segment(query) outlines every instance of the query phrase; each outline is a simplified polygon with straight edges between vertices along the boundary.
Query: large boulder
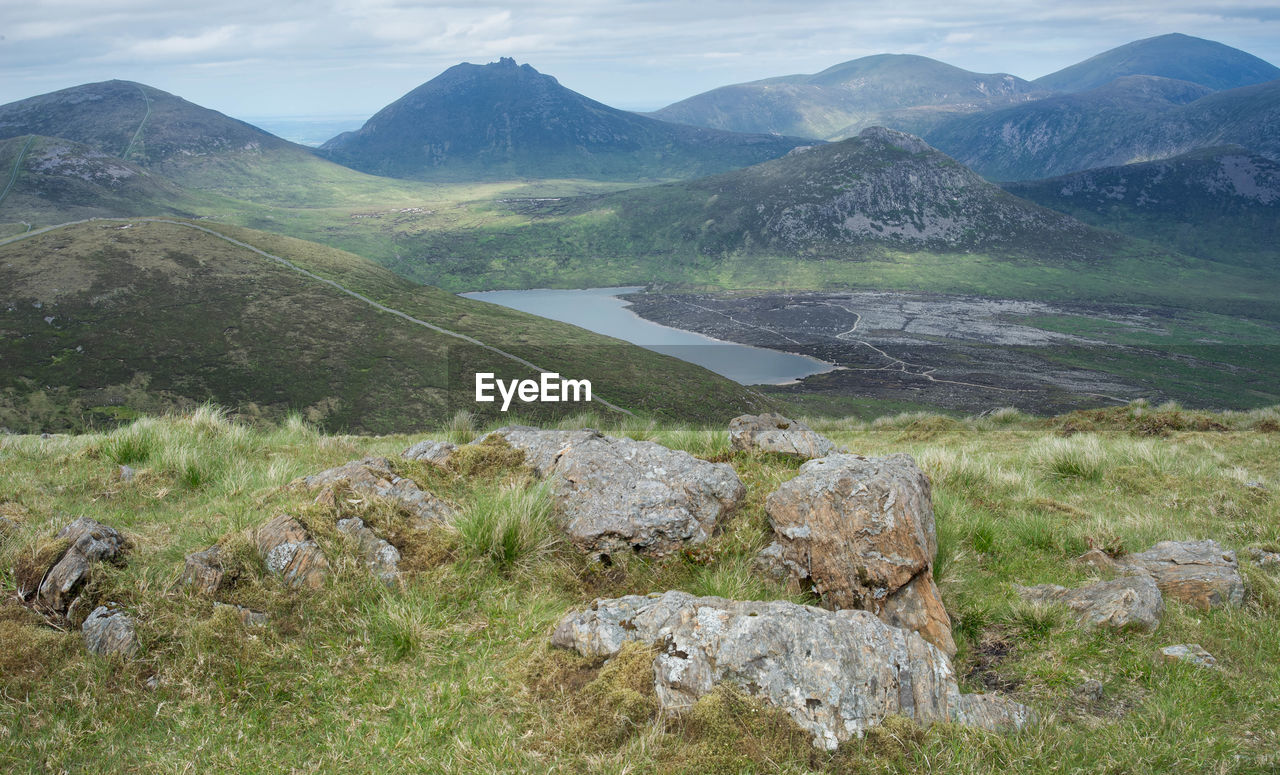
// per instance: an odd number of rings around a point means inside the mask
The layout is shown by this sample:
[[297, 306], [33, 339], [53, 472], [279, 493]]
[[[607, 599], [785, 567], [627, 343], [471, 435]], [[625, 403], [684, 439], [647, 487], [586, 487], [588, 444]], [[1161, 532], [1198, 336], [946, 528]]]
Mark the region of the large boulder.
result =
[[269, 571], [280, 576], [291, 586], [319, 589], [329, 574], [329, 566], [321, 550], [304, 526], [291, 516], [282, 513], [258, 529], [256, 536], [257, 549]]
[[590, 656], [613, 656], [625, 642], [635, 641], [659, 649], [654, 664], [654, 687], [662, 709], [675, 712], [686, 708], [724, 682], [780, 708], [812, 735], [815, 746], [832, 749], [894, 714], [908, 716], [923, 725], [948, 721], [995, 730], [1019, 728], [1035, 717], [1031, 709], [995, 695], [962, 695], [947, 656], [916, 633], [887, 625], [865, 610], [830, 611], [783, 601], [743, 602], [671, 591], [663, 594], [594, 601], [590, 609], [568, 613], [553, 631], [552, 644]]
[[322, 490], [320, 498], [333, 498], [333, 494], [338, 488], [345, 487], [357, 493], [386, 499], [392, 501], [416, 517], [423, 524], [448, 520], [453, 516], [453, 508], [430, 492], [422, 489], [412, 480], [398, 476], [392, 469], [390, 461], [386, 458], [371, 457], [353, 461], [302, 479], [302, 483], [308, 488]]
[[1119, 630], [1128, 629], [1154, 631], [1159, 625], [1164, 608], [1161, 592], [1152, 578], [1146, 574], [1119, 578], [1073, 589], [1055, 585], [1042, 585], [1018, 589], [1021, 598], [1034, 604], [1063, 605], [1071, 609], [1082, 626], [1091, 629], [1100, 627]]
[[401, 558], [400, 552], [370, 528], [358, 516], [337, 521], [337, 529], [352, 538], [366, 567], [386, 585], [394, 585], [399, 579], [398, 564]]
[[129, 616], [122, 610], [105, 606], [98, 606], [88, 616], [81, 627], [86, 649], [92, 653], [105, 656], [115, 655], [127, 658], [134, 657], [139, 649], [139, 644], [135, 629]]
[[949, 654], [956, 653], [949, 620], [931, 573], [937, 545], [929, 479], [908, 455], [899, 454], [877, 459], [847, 454], [835, 454], [805, 462], [798, 474], [766, 498], [766, 510], [777, 540], [761, 554], [761, 562], [800, 585], [810, 584], [826, 608], [870, 610], [890, 624], [912, 629]]
[[661, 556], [704, 541], [711, 535], [720, 516], [740, 503], [746, 490], [730, 465], [706, 462], [682, 451], [673, 450], [652, 442], [608, 437], [594, 431], [548, 431], [516, 426], [492, 432], [524, 452], [526, 461], [538, 474], [553, 477], [553, 496], [557, 514], [573, 544], [601, 560], [619, 552]]
[[1196, 541], [1168, 541], [1160, 542], [1144, 552], [1112, 558], [1095, 549], [1078, 559], [1099, 568], [1127, 574], [1145, 574], [1152, 576], [1164, 595], [1204, 610], [1225, 604], [1238, 605], [1243, 601], [1244, 583], [1239, 571], [1235, 552], [1224, 548], [1212, 540]]
[[791, 420], [777, 413], [769, 413], [760, 415], [742, 415], [731, 420], [729, 426], [731, 449], [749, 452], [771, 452], [806, 459], [820, 458], [836, 452], [845, 451], [823, 436], [797, 421]]
[[44, 575], [37, 590], [35, 603], [44, 610], [63, 615], [67, 614], [89, 578], [93, 564], [102, 561], [114, 561], [121, 556], [126, 546], [125, 538], [116, 530], [86, 517], [80, 517], [62, 529], [56, 536], [56, 540], [68, 542], [67, 548]]
[[458, 446], [448, 442], [429, 440], [424, 440], [411, 446], [401, 454], [402, 458], [426, 463], [431, 465], [440, 466], [446, 465]]

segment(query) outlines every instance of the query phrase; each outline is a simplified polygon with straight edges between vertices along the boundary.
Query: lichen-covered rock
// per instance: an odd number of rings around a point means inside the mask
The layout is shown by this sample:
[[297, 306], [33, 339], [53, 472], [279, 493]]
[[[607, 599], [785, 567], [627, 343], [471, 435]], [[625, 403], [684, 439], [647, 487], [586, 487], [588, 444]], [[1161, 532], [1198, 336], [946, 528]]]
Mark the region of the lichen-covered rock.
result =
[[181, 582], [200, 594], [212, 595], [217, 592], [221, 586], [225, 576], [225, 572], [221, 560], [221, 548], [218, 544], [208, 549], [190, 554], [186, 556]]
[[387, 499], [394, 502], [416, 517], [423, 523], [445, 521], [453, 516], [453, 508], [429, 491], [423, 490], [413, 481], [395, 474], [388, 459], [372, 457], [353, 461], [305, 478], [301, 481], [307, 488], [324, 490], [319, 497], [324, 498], [326, 491], [331, 499], [334, 488], [346, 487], [357, 493]]
[[814, 745], [831, 750], [893, 714], [905, 715], [924, 725], [944, 720], [991, 729], [1019, 728], [1034, 719], [1031, 709], [992, 695], [961, 695], [947, 656], [916, 633], [887, 625], [870, 612], [859, 610], [830, 611], [783, 601], [743, 602], [676, 592], [596, 601], [589, 610], [566, 614], [554, 631], [552, 644], [592, 656], [613, 656], [625, 642], [634, 641], [659, 648], [654, 664], [654, 688], [663, 710], [678, 711], [687, 708], [719, 684], [728, 683], [787, 712], [803, 728], [812, 734]]
[[1070, 589], [1056, 585], [1043, 585], [1018, 589], [1020, 596], [1028, 602], [1053, 605], [1065, 605], [1075, 613], [1079, 624], [1088, 628], [1104, 627], [1117, 630], [1130, 628], [1151, 631], [1158, 627], [1164, 608], [1162, 595], [1154, 580], [1150, 576], [1144, 574], [1123, 577], [1078, 588]]
[[686, 453], [651, 442], [609, 437], [593, 431], [546, 431], [516, 426], [493, 431], [513, 447], [524, 451], [527, 464], [542, 475], [552, 476], [556, 513], [572, 543], [601, 560], [619, 552], [662, 556], [688, 545], [702, 543], [713, 533], [718, 517], [741, 502], [746, 490], [730, 465], [705, 462]]
[[1162, 648], [1157, 655], [1158, 660], [1163, 663], [1181, 663], [1204, 668], [1217, 668], [1217, 659], [1199, 644], [1180, 644]]
[[115, 560], [123, 553], [126, 543], [122, 535], [114, 529], [86, 517], [80, 517], [62, 529], [57, 536], [57, 540], [69, 542], [68, 548], [46, 573], [40, 583], [36, 596], [36, 604], [45, 610], [63, 614], [68, 612], [89, 577], [92, 563]]
[[729, 426], [731, 449], [749, 452], [771, 452], [806, 459], [820, 458], [836, 452], [845, 451], [823, 436], [797, 421], [791, 420], [777, 413], [769, 413], [760, 415], [742, 415], [731, 420]]
[[292, 586], [319, 589], [329, 574], [329, 565], [320, 548], [305, 528], [295, 518], [282, 513], [258, 529], [256, 536], [257, 549], [269, 571], [280, 576]]
[[226, 610], [235, 618], [240, 621], [243, 625], [253, 627], [264, 627], [270, 619], [265, 612], [259, 612], [240, 605], [233, 605], [216, 602], [214, 602], [214, 611]]
[[393, 585], [399, 579], [398, 566], [401, 556], [397, 549], [371, 529], [358, 516], [337, 521], [337, 529], [355, 539], [359, 553], [365, 564], [384, 584]]
[[1253, 561], [1260, 567], [1266, 569], [1280, 569], [1280, 552], [1270, 551], [1261, 547], [1249, 547], [1246, 551]]
[[1222, 605], [1238, 605], [1243, 601], [1244, 583], [1238, 571], [1238, 562], [1235, 552], [1225, 549], [1212, 540], [1197, 541], [1163, 541], [1144, 552], [1112, 558], [1095, 549], [1077, 559], [1099, 568], [1127, 574], [1147, 574], [1153, 577], [1164, 595], [1203, 610]]
[[776, 547], [770, 546], [758, 564], [776, 574], [785, 571], [798, 583], [811, 582], [823, 605], [833, 609], [856, 608], [871, 611], [891, 623], [910, 627], [950, 655], [956, 651], [949, 620], [931, 575], [937, 547], [929, 479], [906, 454], [873, 459], [850, 454], [834, 454], [802, 464], [799, 473], [766, 498], [766, 511], [775, 534]]
[[445, 466], [458, 446], [448, 442], [425, 440], [412, 445], [401, 454], [402, 458], [426, 463], [437, 466]]
[[81, 627], [86, 649], [92, 653], [105, 656], [116, 655], [128, 658], [135, 656], [139, 649], [139, 642], [131, 619], [124, 611], [103, 606], [97, 606], [88, 616]]

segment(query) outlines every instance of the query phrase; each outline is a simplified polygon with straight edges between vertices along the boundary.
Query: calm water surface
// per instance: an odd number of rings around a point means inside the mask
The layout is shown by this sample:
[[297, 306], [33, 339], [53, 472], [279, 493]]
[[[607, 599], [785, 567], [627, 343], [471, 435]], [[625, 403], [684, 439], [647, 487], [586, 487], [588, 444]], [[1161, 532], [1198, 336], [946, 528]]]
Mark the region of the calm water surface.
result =
[[696, 333], [665, 326], [643, 319], [630, 310], [629, 304], [618, 296], [643, 290], [640, 286], [572, 290], [547, 289], [490, 291], [461, 294], [465, 297], [492, 303], [575, 325], [699, 365], [742, 384], [783, 384], [811, 375], [832, 370], [831, 364], [809, 357], [722, 341]]

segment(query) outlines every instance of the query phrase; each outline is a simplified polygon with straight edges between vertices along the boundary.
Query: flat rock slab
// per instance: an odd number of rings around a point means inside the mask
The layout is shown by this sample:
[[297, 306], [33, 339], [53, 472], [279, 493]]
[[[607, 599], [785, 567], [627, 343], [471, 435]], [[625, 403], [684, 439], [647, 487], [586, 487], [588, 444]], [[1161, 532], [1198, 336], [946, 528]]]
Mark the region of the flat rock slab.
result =
[[804, 459], [820, 458], [837, 452], [847, 452], [805, 425], [776, 413], [768, 413], [760, 415], [742, 415], [731, 420], [729, 424], [730, 445], [732, 449], [750, 452], [771, 452]]
[[413, 445], [404, 451], [401, 456], [404, 459], [417, 461], [439, 466], [443, 466], [447, 464], [450, 458], [457, 448], [453, 443], [429, 440], [424, 440]]
[[618, 552], [661, 556], [707, 540], [721, 515], [735, 507], [745, 495], [745, 488], [729, 464], [711, 463], [652, 442], [608, 437], [594, 431], [551, 431], [517, 426], [493, 431], [513, 447], [524, 451], [526, 463], [542, 476], [551, 476], [557, 516], [574, 545], [602, 560]]
[[422, 489], [413, 481], [395, 474], [387, 458], [370, 457], [349, 462], [343, 465], [306, 477], [302, 481], [305, 486], [312, 489], [331, 489], [345, 486], [358, 493], [390, 500], [412, 514], [422, 523], [445, 521], [453, 516], [453, 508], [430, 492]]
[[1152, 577], [1145, 575], [1129, 576], [1072, 589], [1056, 585], [1043, 585], [1019, 588], [1019, 593], [1023, 600], [1036, 604], [1063, 605], [1071, 609], [1082, 626], [1091, 629], [1101, 627], [1119, 630], [1132, 628], [1151, 632], [1158, 627], [1164, 609], [1162, 593]]
[[995, 695], [961, 695], [948, 657], [916, 633], [887, 625], [865, 610], [832, 611], [780, 601], [743, 602], [673, 591], [658, 595], [596, 600], [588, 610], [567, 613], [554, 630], [552, 644], [590, 656], [613, 656], [625, 642], [635, 641], [660, 649], [654, 663], [654, 686], [662, 709], [675, 712], [686, 708], [724, 682], [782, 709], [811, 735], [816, 746], [832, 750], [845, 740], [859, 736], [892, 713], [908, 716], [922, 725], [946, 720], [993, 730], [1016, 729], [1034, 720], [1031, 709]]
[[126, 542], [122, 535], [114, 529], [86, 517], [80, 517], [62, 529], [55, 538], [69, 542], [68, 548], [45, 574], [38, 588], [35, 601], [42, 608], [65, 615], [69, 610], [89, 577], [92, 565], [97, 562], [114, 560], [121, 556], [125, 548]]
[[1217, 668], [1217, 661], [1215, 657], [1198, 644], [1180, 644], [1162, 648], [1158, 653], [1158, 660], [1163, 663], [1181, 663], [1206, 668]]
[[399, 579], [398, 564], [401, 558], [400, 552], [391, 544], [379, 536], [358, 517], [353, 517], [337, 521], [337, 529], [352, 538], [356, 543], [358, 551], [367, 568], [385, 584], [394, 585]]
[[104, 656], [115, 655], [127, 658], [135, 656], [140, 648], [135, 629], [131, 619], [124, 611], [103, 606], [97, 606], [87, 617], [81, 628], [86, 648], [91, 653]]
[[1160, 542], [1144, 552], [1112, 558], [1095, 549], [1078, 559], [1101, 568], [1129, 574], [1147, 574], [1153, 577], [1164, 595], [1203, 610], [1222, 605], [1239, 605], [1244, 599], [1244, 582], [1239, 573], [1236, 554], [1211, 540], [1181, 542], [1169, 541]]
[[256, 536], [257, 549], [269, 571], [280, 576], [291, 586], [319, 589], [329, 574], [329, 565], [321, 550], [309, 533], [295, 518], [282, 513], [258, 529]]
[[766, 498], [766, 511], [775, 534], [775, 543], [763, 552], [759, 563], [773, 566], [775, 575], [786, 573], [800, 586], [809, 581], [825, 606], [834, 609], [865, 609], [883, 617], [888, 623], [913, 629], [950, 655], [956, 651], [949, 620], [931, 574], [937, 546], [930, 482], [910, 456], [899, 454], [877, 459], [847, 454], [834, 454], [803, 463], [797, 476], [783, 484]]

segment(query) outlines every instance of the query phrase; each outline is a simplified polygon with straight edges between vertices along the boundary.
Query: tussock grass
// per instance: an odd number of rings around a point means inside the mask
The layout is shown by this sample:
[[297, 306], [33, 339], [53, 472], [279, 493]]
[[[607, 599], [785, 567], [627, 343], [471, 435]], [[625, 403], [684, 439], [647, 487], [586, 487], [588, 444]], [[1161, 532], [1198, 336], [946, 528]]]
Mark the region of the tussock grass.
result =
[[[209, 406], [190, 415], [140, 419], [111, 433], [56, 437], [0, 436], [0, 512], [14, 524], [0, 534], [0, 771], [355, 771], [664, 773], [669, 772], [1268, 772], [1280, 767], [1274, 687], [1280, 683], [1280, 575], [1240, 556], [1249, 591], [1243, 607], [1203, 613], [1172, 602], [1156, 633], [1084, 633], [1062, 609], [1026, 607], [1014, 594], [1015, 584], [1083, 584], [1099, 577], [1071, 560], [1090, 546], [1137, 552], [1163, 539], [1213, 538], [1231, 549], [1280, 545], [1280, 469], [1268, 412], [1213, 415], [1227, 429], [1177, 430], [1154, 436], [1122, 423], [1063, 434], [1062, 423], [997, 412], [966, 420], [918, 415], [881, 422], [818, 420], [812, 425], [862, 455], [909, 452], [932, 478], [939, 547], [934, 570], [960, 646], [955, 668], [967, 690], [997, 690], [1035, 706], [1047, 722], [1011, 737], [940, 725], [924, 730], [900, 718], [833, 753], [816, 751], [788, 717], [725, 687], [682, 716], [664, 718], [655, 711], [647, 650], [634, 648], [607, 665], [549, 648], [546, 639], [558, 618], [598, 597], [679, 589], [701, 595], [814, 602], [752, 572], [751, 560], [769, 538], [764, 498], [800, 467], [790, 458], [729, 452], [726, 432], [621, 420], [601, 431], [643, 437], [735, 466], [748, 497], [706, 544], [660, 560], [626, 556], [607, 569], [582, 557], [559, 533], [547, 483], [534, 480], [506, 444], [475, 444], [444, 469], [397, 459], [397, 469], [458, 506], [459, 518], [450, 526], [420, 526], [385, 502], [340, 497], [329, 507], [286, 485], [297, 477], [368, 455], [392, 457], [420, 438], [328, 436], [297, 415], [271, 427], [245, 427]], [[92, 594], [121, 600], [135, 615], [144, 651], [131, 663], [87, 656], [76, 631], [59, 632], [11, 601], [19, 583], [57, 552], [55, 532], [80, 513], [114, 526], [134, 542], [124, 566], [96, 574]], [[266, 571], [252, 542], [255, 528], [277, 513], [293, 513], [311, 527], [334, 568], [334, 579], [318, 592], [292, 590]], [[231, 610], [176, 586], [184, 555], [220, 542], [229, 583], [216, 600], [269, 614], [265, 627], [245, 626]], [[360, 516], [401, 550], [404, 581], [390, 589], [371, 578], [334, 524], [341, 516]], [[1224, 667], [1212, 674], [1153, 662], [1158, 647], [1201, 642]], [[436, 439], [477, 433], [474, 419], [439, 429]], [[1101, 701], [1079, 693], [1086, 677], [1102, 682]], [[117, 458], [131, 456], [134, 478], [120, 479]], [[1187, 409], [1138, 407], [1142, 412], [1187, 414]]]

